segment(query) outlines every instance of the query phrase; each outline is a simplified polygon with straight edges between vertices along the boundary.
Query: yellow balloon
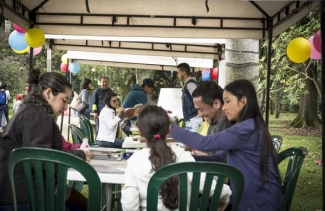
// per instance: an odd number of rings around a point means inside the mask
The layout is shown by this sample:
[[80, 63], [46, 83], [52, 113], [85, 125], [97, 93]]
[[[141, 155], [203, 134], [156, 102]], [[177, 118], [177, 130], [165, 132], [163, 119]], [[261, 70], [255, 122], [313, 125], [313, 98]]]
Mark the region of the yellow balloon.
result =
[[12, 49], [15, 53], [21, 54], [26, 53], [29, 49], [30, 48], [29, 45], [26, 49], [22, 50], [18, 50]]
[[291, 61], [295, 62], [296, 63], [302, 63], [308, 60], [310, 56], [311, 51], [311, 47], [309, 42], [307, 39], [300, 37], [299, 37], [290, 41], [290, 42], [287, 47], [287, 55]]
[[30, 28], [32, 29], [28, 29], [25, 34], [25, 40], [26, 42], [30, 47], [37, 48], [43, 45], [45, 41], [45, 36], [42, 30], [41, 30], [37, 28]]
[[62, 55], [61, 59], [62, 63], [67, 64], [68, 62], [67, 54], [63, 54], [65, 55]]

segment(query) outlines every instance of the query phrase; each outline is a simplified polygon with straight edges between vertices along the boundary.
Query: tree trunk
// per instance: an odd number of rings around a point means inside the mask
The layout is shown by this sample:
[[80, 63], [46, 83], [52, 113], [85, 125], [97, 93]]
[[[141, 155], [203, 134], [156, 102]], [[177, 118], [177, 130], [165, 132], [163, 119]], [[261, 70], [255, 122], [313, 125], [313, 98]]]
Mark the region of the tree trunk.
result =
[[[120, 82], [121, 96], [121, 102], [123, 102], [126, 96], [130, 91], [130, 87], [134, 84], [136, 83], [136, 76], [134, 73], [130, 75], [128, 74], [123, 74], [121, 79], [119, 74], [119, 78]], [[122, 72], [121, 69], [118, 69], [118, 71]], [[127, 72], [130, 73], [130, 71]]]
[[[311, 79], [305, 79], [306, 84], [305, 88], [308, 93], [304, 94], [301, 95], [299, 105], [299, 109], [298, 114], [291, 124], [291, 126], [298, 128], [321, 128], [321, 120], [317, 114], [317, 97], [318, 99], [317, 93], [318, 95], [317, 90], [314, 83]], [[307, 75], [311, 78], [317, 79], [317, 65], [315, 64], [311, 64], [307, 71]]]
[[[279, 118], [280, 114], [281, 100], [281, 96], [280, 92], [276, 92], [275, 95], [275, 118]], [[280, 86], [276, 87], [279, 88], [279, 87]]]
[[259, 103], [260, 107], [261, 114], [263, 115], [265, 110], [265, 98], [266, 90], [264, 89], [261, 91]]
[[258, 91], [259, 79], [259, 71], [258, 67], [259, 57], [259, 41], [251, 39], [228, 39], [226, 41], [225, 60], [226, 84], [238, 79], [246, 79], [252, 82], [257, 92]]
[[141, 81], [140, 76], [139, 69], [136, 68], [135, 70], [136, 76], [136, 82], [138, 85]]
[[270, 111], [270, 115], [273, 115], [274, 113], [274, 102], [271, 98], [270, 101], [270, 108], [269, 106]]

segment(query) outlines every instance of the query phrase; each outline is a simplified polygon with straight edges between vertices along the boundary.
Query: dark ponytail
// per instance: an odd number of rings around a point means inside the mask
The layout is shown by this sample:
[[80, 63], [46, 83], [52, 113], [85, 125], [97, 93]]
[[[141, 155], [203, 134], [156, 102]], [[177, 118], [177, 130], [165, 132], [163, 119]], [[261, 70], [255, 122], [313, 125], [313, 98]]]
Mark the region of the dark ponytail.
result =
[[[150, 105], [143, 108], [140, 113], [137, 123], [142, 136], [146, 139], [148, 147], [150, 148], [150, 154], [149, 159], [152, 165], [152, 169], [155, 171], [159, 170], [160, 168], [169, 164], [176, 162], [176, 156], [166, 142], [166, 137], [169, 132], [170, 123], [169, 118], [167, 114], [162, 108], [155, 106]], [[173, 210], [178, 208], [178, 177], [174, 176], [165, 181], [160, 188], [160, 194], [163, 200], [163, 204], [169, 209]]]
[[41, 75], [41, 73], [40, 69], [35, 69], [33, 70], [32, 70], [27, 81], [30, 85], [29, 94], [38, 96], [43, 97], [43, 91], [49, 88], [51, 89], [54, 96], [56, 96], [60, 93], [64, 93], [68, 87], [70, 90], [72, 87], [69, 81], [61, 74], [57, 72], [47, 72]]

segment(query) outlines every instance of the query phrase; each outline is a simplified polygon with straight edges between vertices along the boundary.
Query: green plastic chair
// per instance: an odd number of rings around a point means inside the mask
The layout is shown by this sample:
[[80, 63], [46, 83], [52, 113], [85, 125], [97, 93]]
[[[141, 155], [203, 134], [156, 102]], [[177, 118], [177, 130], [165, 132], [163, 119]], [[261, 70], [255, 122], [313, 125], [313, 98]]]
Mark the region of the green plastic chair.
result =
[[89, 141], [89, 145], [97, 145], [94, 135], [93, 129], [91, 124], [89, 120], [86, 118], [81, 118], [80, 121], [80, 127], [82, 131], [87, 135], [85, 136], [88, 136]]
[[271, 137], [274, 147], [277, 152], [279, 152], [280, 148], [281, 148], [282, 142], [283, 140], [281, 136], [277, 135], [271, 135]]
[[[99, 211], [101, 203], [101, 183], [97, 173], [87, 162], [76, 156], [61, 151], [50, 149], [40, 148], [24, 147], [15, 149], [11, 152], [8, 158], [8, 169], [11, 187], [12, 187], [13, 196], [15, 211], [17, 211], [17, 204], [14, 179], [15, 169], [17, 165], [24, 170], [27, 185], [29, 206], [30, 211], [42, 210], [53, 211], [55, 210], [60, 211], [65, 211], [66, 193], [66, 185], [68, 168], [72, 167], [77, 171], [81, 173], [88, 183], [89, 194], [88, 203], [88, 211]], [[56, 174], [58, 178], [56, 179]]]
[[70, 129], [74, 145], [75, 144], [81, 144], [84, 137], [85, 139], [86, 135], [78, 126], [77, 126], [73, 124], [69, 124]]
[[185, 128], [186, 125], [183, 118], [181, 118], [177, 120], [177, 123], [180, 127]]
[[[236, 194], [234, 197], [232, 208], [233, 211], [238, 209], [238, 204], [241, 198], [244, 186], [244, 178], [241, 172], [237, 169], [224, 163], [206, 162], [184, 162], [180, 163], [174, 163], [163, 167], [156, 172], [151, 178], [148, 184], [147, 195], [147, 210], [153, 211], [157, 211], [158, 197], [159, 189], [164, 181], [173, 176], [178, 175], [179, 177], [179, 196], [178, 205], [180, 211], [187, 210], [188, 192], [188, 177], [187, 173], [193, 173], [193, 177], [192, 181], [189, 211], [198, 211], [199, 193], [200, 181], [201, 173], [206, 173], [206, 177], [204, 187], [200, 201], [201, 201], [199, 210], [209, 210], [213, 211], [217, 210], [222, 189], [225, 179], [228, 178], [233, 181], [236, 189]], [[211, 184], [216, 174], [218, 175], [217, 184], [212, 198], [209, 197]]]
[[279, 153], [278, 157], [278, 161], [281, 165], [284, 160], [288, 160], [287, 167], [287, 168], [284, 179], [283, 180], [283, 189], [284, 193], [283, 200], [281, 206], [280, 211], [289, 211], [291, 206], [292, 200], [298, 179], [301, 167], [302, 167], [304, 160], [308, 153], [307, 149], [303, 147], [291, 147]]
[[[86, 136], [82, 130], [80, 128], [73, 124], [69, 124], [70, 129], [72, 137], [73, 143], [76, 144], [81, 144], [83, 139], [83, 138], [87, 137]], [[81, 192], [83, 188], [84, 184], [84, 182], [82, 181], [69, 181], [69, 185], [78, 191]]]

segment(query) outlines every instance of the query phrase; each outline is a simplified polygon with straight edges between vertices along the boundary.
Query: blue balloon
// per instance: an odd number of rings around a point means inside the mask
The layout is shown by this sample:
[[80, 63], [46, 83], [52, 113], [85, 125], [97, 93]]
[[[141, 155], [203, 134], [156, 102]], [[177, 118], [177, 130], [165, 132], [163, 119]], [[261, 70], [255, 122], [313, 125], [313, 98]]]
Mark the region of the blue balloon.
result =
[[11, 48], [17, 51], [25, 50], [28, 46], [28, 45], [25, 40], [25, 33], [20, 33], [16, 31], [13, 31], [9, 36], [9, 37], [8, 41]]
[[210, 73], [203, 73], [202, 77], [202, 81], [206, 81], [210, 80]]
[[71, 62], [69, 65], [69, 69], [71, 73], [76, 74], [80, 71], [80, 67], [78, 63], [74, 62]]

